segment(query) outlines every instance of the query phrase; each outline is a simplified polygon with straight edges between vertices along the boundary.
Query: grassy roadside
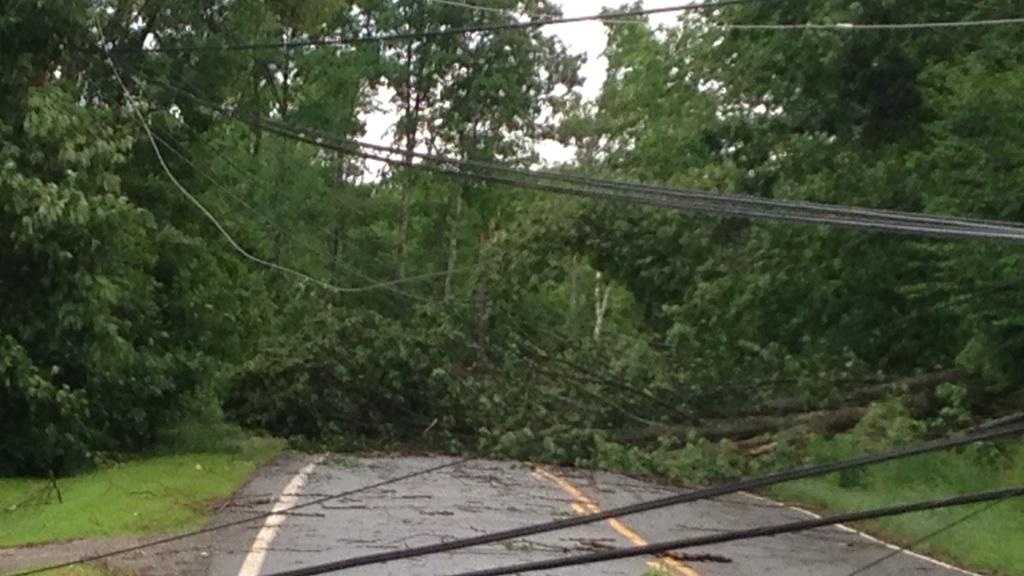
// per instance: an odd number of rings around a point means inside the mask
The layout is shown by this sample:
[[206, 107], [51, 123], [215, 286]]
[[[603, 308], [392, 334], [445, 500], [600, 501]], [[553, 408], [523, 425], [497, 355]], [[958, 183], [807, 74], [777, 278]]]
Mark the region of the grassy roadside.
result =
[[[901, 503], [947, 497], [957, 494], [1024, 485], [1024, 447], [1018, 445], [998, 451], [991, 447], [977, 447], [956, 452], [928, 455], [878, 466], [853, 475], [839, 475], [781, 485], [770, 492], [770, 496], [825, 512], [844, 512], [887, 506]], [[956, 526], [913, 546], [914, 550], [965, 567], [1003, 576], [1024, 576], [1024, 502], [1018, 500], [1001, 503]], [[863, 524], [859, 528], [902, 545], [910, 545], [961, 520], [980, 507], [976, 506], [904, 516]], [[823, 440], [818, 451], [842, 450]]]
[[[59, 503], [49, 481], [38, 479], [0, 479], [0, 547], [5, 547], [82, 538], [156, 534], [196, 528], [205, 522], [215, 502], [228, 496], [244, 483], [256, 468], [278, 454], [283, 447], [283, 442], [268, 439], [252, 438], [239, 443], [233, 451], [181, 453], [137, 459], [58, 481], [63, 503]], [[97, 576], [96, 572], [67, 573], [60, 576]]]

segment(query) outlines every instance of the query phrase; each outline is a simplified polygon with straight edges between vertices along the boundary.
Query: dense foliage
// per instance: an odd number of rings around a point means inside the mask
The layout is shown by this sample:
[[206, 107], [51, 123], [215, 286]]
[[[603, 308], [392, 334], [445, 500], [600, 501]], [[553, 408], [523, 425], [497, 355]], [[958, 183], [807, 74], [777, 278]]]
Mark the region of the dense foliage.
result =
[[[581, 59], [542, 29], [295, 49], [221, 50], [226, 44], [298, 41], [319, 35], [396, 34], [516, 20], [516, 13], [556, 13], [548, 0], [479, 0], [506, 13], [424, 1], [240, 0], [229, 2], [13, 0], [0, 9], [0, 410], [0, 473], [59, 473], [88, 465], [101, 455], [147, 449], [168, 425], [213, 412], [296, 441], [345, 445], [392, 441], [560, 460], [641, 458], [625, 445], [653, 441], [683, 469], [736, 471], [732, 456], [711, 449], [719, 440], [781, 430], [769, 417], [853, 406], [900, 392], [931, 431], [1024, 407], [1024, 254], [1019, 247], [986, 242], [946, 241], [708, 217], [553, 196], [398, 166], [381, 168], [358, 157], [286, 139], [243, 120], [254, 116], [324, 130], [342, 139], [364, 135], [366, 112], [383, 104], [394, 113], [393, 142], [411, 158], [417, 150], [526, 167], [536, 164], [535, 141], [555, 137], [579, 150], [567, 172], [752, 195], [1024, 221], [1024, 122], [1019, 103], [1024, 84], [1024, 27], [857, 32], [736, 30], [707, 23], [900, 22], [1013, 17], [1014, 2], [902, 1], [752, 3], [684, 16], [679, 25], [655, 31], [643, 23], [609, 24], [609, 75], [596, 101], [579, 96]], [[877, 385], [942, 369], [953, 371], [924, 388]], [[219, 230], [171, 180], [164, 165], [224, 228]], [[236, 248], [314, 279], [259, 265]], [[764, 416], [736, 434], [735, 423]], [[111, 63], [134, 97], [126, 98]]]

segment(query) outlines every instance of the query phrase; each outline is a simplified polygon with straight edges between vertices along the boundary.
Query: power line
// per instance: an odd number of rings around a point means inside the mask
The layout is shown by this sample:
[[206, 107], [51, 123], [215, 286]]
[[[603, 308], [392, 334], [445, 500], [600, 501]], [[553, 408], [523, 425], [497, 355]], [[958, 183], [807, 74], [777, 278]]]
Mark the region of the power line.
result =
[[[781, 200], [716, 193], [702, 190], [682, 189], [592, 178], [581, 176], [516, 168], [490, 162], [461, 160], [347, 139], [338, 139], [323, 132], [265, 119], [254, 119], [225, 110], [179, 87], [160, 82], [174, 90], [181, 91], [215, 111], [249, 124], [323, 148], [350, 153], [390, 164], [429, 170], [459, 177], [481, 179], [513, 186], [571, 195], [633, 200], [652, 205], [721, 215], [873, 229], [924, 235], [963, 237], [976, 237], [1020, 241], [1024, 240], [1024, 227], [1017, 223], [834, 205], [803, 201]], [[356, 152], [357, 146], [403, 157], [402, 161]], [[584, 185], [599, 191], [552, 186], [544, 181]], [[473, 172], [472, 169], [509, 173], [519, 180]], [[403, 159], [408, 155], [434, 164], [430, 166], [409, 163]]]
[[334, 500], [350, 497], [440, 471], [464, 465], [476, 458], [467, 457], [417, 471], [358, 488], [318, 498], [314, 500], [273, 512], [253, 515], [237, 520], [207, 527], [202, 529], [104, 553], [81, 557], [75, 560], [40, 568], [33, 569], [10, 575], [13, 576], [28, 576], [81, 564], [94, 562], [166, 544], [180, 541], [265, 519], [274, 516], [285, 515], [298, 510], [315, 506]]
[[354, 141], [331, 142], [322, 136], [310, 137], [307, 133], [320, 134], [315, 131], [299, 129], [273, 122], [241, 120], [271, 132], [319, 147], [354, 154], [393, 165], [423, 169], [456, 177], [473, 179], [520, 188], [566, 195], [622, 201], [713, 215], [854, 228], [914, 235], [954, 238], [969, 238], [1024, 242], [1024, 226], [1010, 222], [994, 222], [893, 211], [758, 198], [698, 191], [632, 185], [619, 182], [590, 179], [583, 185], [570, 182], [574, 177], [492, 165], [493, 169], [522, 176], [529, 179], [481, 173], [472, 169], [478, 163], [413, 152], [414, 156], [428, 160], [431, 164], [417, 164], [359, 151], [359, 147], [386, 150], [386, 154], [407, 154], [396, 149]]
[[[368, 274], [351, 265], [339, 260], [334, 261], [352, 274], [372, 283], [371, 286], [377, 286], [381, 289], [412, 300], [423, 302], [435, 302], [432, 299], [400, 289]], [[216, 187], [222, 189], [227, 193], [228, 186], [214, 177], [211, 172], [198, 166], [179, 149], [181, 145], [174, 146], [158, 134], [154, 134], [155, 138], [195, 171], [200, 173]], [[267, 217], [260, 215], [255, 208], [233, 193], [226, 195], [231, 198], [249, 210], [257, 219], [262, 221], [263, 226], [277, 232], [282, 232], [280, 226], [273, 222]], [[420, 276], [408, 277], [402, 280], [408, 282], [424, 281], [447, 274], [447, 272], [438, 272]], [[221, 155], [231, 168], [243, 179], [251, 179], [252, 175], [246, 172], [229, 159]], [[315, 254], [326, 259], [329, 255], [321, 248], [314, 248]], [[467, 269], [458, 269], [452, 273], [465, 273]]]
[[[349, 45], [424, 40], [469, 34], [544, 28], [549, 26], [594, 21], [621, 23], [642, 23], [629, 19], [667, 13], [708, 10], [749, 3], [768, 2], [772, 0], [720, 0], [715, 2], [708, 2], [659, 8], [610, 12], [576, 17], [544, 18], [527, 21], [432, 30], [428, 31], [345, 37], [325, 37], [279, 42], [259, 42], [213, 46], [192, 46], [158, 47], [128, 50], [114, 48], [115, 52], [178, 53], [209, 51], [287, 50], [311, 47]], [[708, 23], [708, 27], [738, 30], [833, 30], [837, 31], [878, 30], [908, 30], [986, 27], [1024, 24], [1024, 18], [1003, 18], [998, 19], [897, 23], [807, 23], [785, 24], [729, 24]], [[446, 0], [434, 0], [443, 3], [477, 10], [496, 11], [500, 9]]]
[[910, 549], [916, 548], [926, 542], [968, 522], [998, 506], [1003, 501], [994, 501], [987, 505], [971, 512], [965, 515], [959, 519], [944, 526], [916, 540], [908, 546], [904, 548], [896, 548], [888, 553], [884, 556], [850, 572], [847, 576], [858, 576], [867, 572]]
[[795, 533], [838, 524], [850, 523], [989, 502], [998, 502], [1024, 497], [1024, 486], [1006, 489], [958, 496], [951, 498], [914, 503], [858, 512], [848, 513], [778, 525], [676, 540], [615, 550], [604, 551], [572, 557], [530, 562], [497, 568], [462, 572], [455, 576], [500, 576], [591, 564], [648, 555], [659, 555], [676, 550]]
[[[413, 155], [421, 159], [438, 163], [455, 164], [507, 172], [520, 176], [548, 179], [558, 182], [576, 183], [625, 191], [638, 190], [651, 193], [663, 198], [703, 202], [721, 202], [726, 199], [739, 207], [763, 209], [776, 209], [793, 210], [830, 217], [898, 218], [911, 223], [936, 224], [942, 225], [955, 224], [996, 231], [1021, 232], [1024, 228], [1016, 223], [912, 213], [788, 200], [784, 201], [748, 196], [720, 194], [701, 190], [684, 189], [594, 178], [576, 175], [544, 171], [533, 171], [477, 161], [463, 161], [414, 151]], [[400, 149], [358, 141], [349, 141], [358, 146], [392, 154], [405, 154]], [[322, 132], [310, 131], [320, 136]]]
[[[767, 30], [771, 31], [788, 30], [862, 31], [873, 30], [911, 30], [1003, 26], [1024, 24], [1024, 17], [1017, 18], [1000, 18], [977, 20], [962, 20], [900, 23], [861, 23], [851, 22], [817, 23], [761, 24], [754, 24], [706, 22], [702, 24], [708, 28], [730, 30]], [[435, 3], [473, 10], [510, 15], [514, 15], [508, 10], [453, 0], [429, 0]], [[616, 20], [617, 23], [636, 24], [644, 24], [642, 20]]]
[[852, 22], [822, 23], [761, 24], [706, 23], [707, 28], [730, 30], [767, 30], [771, 31], [784, 30], [861, 31], [882, 31], [963, 28], [1003, 26], [1024, 24], [1024, 17], [1010, 18], [973, 20], [897, 23], [856, 23]]
[[177, 189], [210, 221], [227, 241], [233, 250], [249, 260], [259, 265], [312, 283], [331, 292], [349, 294], [363, 293], [439, 277], [449, 272], [432, 273], [377, 283], [359, 287], [340, 287], [312, 276], [301, 271], [269, 261], [254, 255], [241, 246], [211, 211], [177, 179], [165, 160], [148, 121], [142, 114], [136, 100], [128, 89], [108, 52], [107, 62], [111, 67], [117, 81], [122, 89], [128, 103], [143, 129], [151, 145], [164, 172]]
[[[356, 155], [393, 165], [430, 171], [456, 177], [480, 180], [512, 187], [580, 197], [625, 201], [664, 208], [722, 216], [854, 228], [914, 235], [953, 238], [969, 238], [1024, 242], [1024, 227], [1019, 223], [935, 215], [768, 198], [648, 185], [512, 167], [490, 162], [462, 160], [353, 140], [336, 138], [324, 132], [226, 110], [189, 91], [165, 82], [156, 81], [173, 90], [180, 91], [213, 111], [276, 134], [322, 148]], [[383, 156], [365, 153], [363, 147], [388, 155]], [[421, 160], [419, 164], [405, 160], [409, 156]]]
[[[772, 0], [717, 0], [719, 1], [671, 6], [662, 8], [629, 10], [574, 17], [546, 18], [538, 20], [483, 25], [415, 32], [405, 32], [367, 36], [341, 37], [324, 37], [301, 40], [279, 42], [256, 42], [252, 43], [215, 46], [200, 46], [156, 47], [141, 50], [150, 53], [177, 53], [203, 51], [238, 51], [296, 49], [300, 48], [324, 46], [354, 45], [358, 44], [424, 40], [470, 34], [520, 30], [537, 29], [553, 25], [638, 17], [667, 13], [703, 10], [709, 10], [741, 4], [766, 2]], [[140, 50], [115, 50], [121, 52], [139, 52]]]
[[606, 520], [737, 493], [756, 490], [787, 482], [826, 475], [982, 442], [1015, 436], [1024, 432], [1024, 422], [1015, 426], [1003, 427], [924, 443], [914, 446], [855, 458], [829, 464], [814, 465], [669, 496], [594, 513], [490, 533], [467, 538], [411, 548], [347, 558], [314, 566], [275, 573], [270, 576], [311, 576], [348, 569], [447, 552], [586, 525]]

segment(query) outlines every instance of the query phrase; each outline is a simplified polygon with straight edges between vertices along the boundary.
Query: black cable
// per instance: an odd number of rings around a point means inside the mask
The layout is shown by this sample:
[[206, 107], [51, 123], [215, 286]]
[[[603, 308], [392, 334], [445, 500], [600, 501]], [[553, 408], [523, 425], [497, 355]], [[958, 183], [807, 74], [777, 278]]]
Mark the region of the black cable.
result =
[[966, 523], [998, 506], [1003, 501], [995, 501], [964, 516], [959, 519], [940, 528], [916, 540], [908, 546], [904, 548], [897, 548], [891, 551], [882, 557], [856, 569], [845, 576], [859, 576], [895, 557], [903, 553], [908, 549], [913, 549], [938, 536]]
[[[413, 151], [412, 155], [420, 159], [438, 163], [508, 172], [517, 176], [592, 186], [625, 192], [641, 191], [666, 200], [708, 203], [712, 206], [724, 204], [734, 204], [737, 215], [762, 215], [770, 218], [773, 214], [762, 210], [784, 211], [775, 214], [776, 219], [785, 219], [786, 211], [790, 211], [796, 220], [800, 214], [812, 214], [817, 216], [812, 220], [798, 220], [807, 222], [837, 224], [845, 223], [840, 218], [875, 218], [913, 224], [947, 226], [952, 224], [975, 229], [1017, 235], [1024, 231], [1017, 223], [932, 215], [877, 209], [843, 206], [791, 200], [784, 201], [750, 196], [720, 194], [702, 190], [672, 188], [543, 171], [529, 170], [472, 160], [459, 160]], [[358, 141], [347, 141], [350, 144], [391, 154], [407, 154], [407, 152], [386, 146]], [[307, 131], [323, 138], [323, 133], [311, 130]], [[762, 212], [749, 212], [756, 209]]]
[[[519, 188], [580, 197], [624, 201], [683, 211], [797, 223], [848, 227], [906, 234], [952, 238], [972, 238], [1024, 242], [1024, 226], [1011, 222], [1002, 222], [823, 204], [799, 201], [777, 200], [704, 191], [656, 187], [515, 168], [493, 163], [460, 160], [346, 139], [339, 139], [319, 131], [275, 121], [236, 113], [222, 108], [188, 91], [165, 82], [157, 81], [162, 85], [185, 94], [216, 112], [221, 113], [257, 128], [318, 147], [355, 155], [399, 166]], [[364, 148], [402, 157], [402, 160], [366, 153]], [[476, 172], [477, 168], [509, 173], [512, 177]], [[547, 181], [581, 184], [586, 187], [555, 185]], [[409, 156], [426, 161], [419, 164], [408, 161]]]
[[943, 216], [879, 209], [843, 206], [796, 200], [778, 200], [753, 196], [722, 194], [704, 190], [675, 188], [630, 182], [594, 178], [579, 175], [546, 171], [530, 170], [476, 160], [459, 160], [422, 152], [403, 150], [392, 147], [355, 140], [337, 138], [318, 130], [292, 126], [270, 120], [259, 120], [261, 126], [274, 125], [281, 129], [305, 135], [312, 134], [319, 143], [324, 140], [370, 149], [389, 154], [407, 156], [450, 166], [469, 167], [509, 173], [520, 177], [533, 178], [586, 185], [623, 191], [644, 191], [663, 198], [715, 203], [730, 202], [738, 207], [777, 210], [794, 210], [830, 218], [855, 217], [894, 219], [910, 223], [945, 225], [954, 224], [997, 232], [1020, 233], [1022, 229], [1018, 223], [983, 219]]
[[851, 459], [829, 464], [814, 465], [674, 495], [585, 515], [495, 532], [467, 538], [406, 549], [353, 557], [309, 567], [275, 573], [270, 576], [311, 576], [363, 566], [425, 556], [576, 527], [611, 519], [746, 491], [752, 491], [791, 481], [828, 475], [834, 473], [897, 460], [985, 441], [1015, 436], [1024, 432], [1024, 423], [1014, 426], [933, 441], [906, 448]]
[[[880, 211], [885, 217], [865, 217], [853, 214], [840, 216], [810, 214], [786, 201], [772, 201], [774, 211], [742, 206], [744, 201], [730, 195], [707, 193], [711, 198], [692, 199], [663, 194], [655, 195], [640, 190], [634, 191], [616, 184], [604, 184], [594, 189], [558, 185], [449, 168], [437, 165], [420, 164], [359, 151], [354, 147], [363, 145], [352, 143], [339, 144], [308, 136], [292, 128], [285, 128], [266, 122], [253, 122], [253, 125], [275, 134], [322, 148], [348, 153], [398, 166], [424, 170], [456, 177], [488, 182], [517, 188], [579, 197], [621, 201], [689, 212], [696, 212], [714, 215], [863, 229], [912, 235], [951, 238], [969, 238], [1024, 242], [1024, 228], [1008, 222], [995, 225], [960, 222], [952, 218], [934, 217], [936, 221], [922, 224], [913, 222], [919, 216], [908, 213]], [[464, 168], [465, 162], [448, 159], [448, 163]], [[525, 171], [536, 179], [546, 176]], [[842, 207], [830, 207], [831, 212]]]
[[9, 576], [27, 576], [87, 563], [94, 562], [150, 548], [187, 539], [279, 515], [288, 514], [294, 511], [322, 504], [334, 500], [356, 495], [443, 470], [463, 465], [475, 459], [473, 456], [456, 460], [358, 488], [318, 498], [312, 501], [292, 506], [278, 511], [259, 514], [233, 521], [211, 526], [194, 531], [104, 553], [86, 556], [71, 561], [16, 573]]
[[779, 525], [683, 539], [621, 549], [604, 551], [578, 556], [523, 563], [515, 565], [459, 573], [454, 576], [500, 576], [590, 564], [648, 555], [659, 555], [675, 550], [794, 533], [839, 524], [857, 522], [926, 511], [944, 509], [988, 502], [1000, 502], [1010, 499], [1024, 497], [1024, 487], [1006, 489], [959, 496], [950, 498], [889, 507], [859, 512], [847, 513]]
[[705, 10], [710, 10], [735, 5], [767, 2], [771, 0], [717, 0], [719, 1], [680, 5], [651, 9], [639, 9], [571, 17], [548, 18], [523, 22], [513, 22], [498, 24], [488, 24], [464, 27], [416, 32], [405, 32], [367, 36], [342, 37], [336, 38], [324, 37], [312, 39], [280, 42], [262, 42], [215, 46], [169, 47], [159, 47], [137, 50], [114, 49], [113, 52], [180, 53], [203, 51], [237, 51], [294, 49], [308, 47], [349, 45], [405, 41], [427, 40], [459, 35], [494, 32], [535, 29], [558, 24], [567, 24], [623, 18], [636, 18], [665, 13]]
[[[856, 216], [890, 218], [897, 217], [905, 221], [927, 224], [947, 224], [953, 222], [967, 226], [976, 226], [983, 229], [1019, 231], [1016, 223], [982, 219], [931, 215], [878, 209], [834, 205], [798, 200], [781, 201], [753, 196], [719, 194], [704, 190], [676, 188], [632, 182], [602, 179], [567, 173], [521, 169], [490, 162], [470, 160], [458, 161], [440, 156], [414, 151], [410, 152], [382, 145], [355, 140], [350, 140], [352, 144], [390, 154], [409, 154], [423, 160], [449, 164], [455, 162], [476, 168], [502, 171], [526, 177], [540, 177], [550, 180], [624, 190], [639, 190], [670, 198], [715, 202], [728, 200], [742, 206], [771, 209], [792, 209], [808, 211], [828, 216]], [[309, 129], [308, 132], [324, 137], [324, 133]]]
[[[400, 289], [368, 274], [350, 264], [337, 259], [335, 263], [354, 275], [370, 282], [381, 290], [386, 291], [413, 301], [428, 303], [437, 303], [433, 299]], [[215, 178], [210, 170], [198, 166], [178, 148], [184, 149], [180, 143], [173, 145], [155, 131], [154, 138], [185, 163], [195, 172], [200, 173], [217, 188], [226, 193], [229, 187]], [[280, 226], [271, 221], [269, 217], [260, 215], [253, 207], [239, 197], [233, 194], [226, 194], [251, 212], [256, 218], [260, 220], [263, 227], [276, 232], [283, 232]], [[254, 177], [238, 166], [228, 158], [221, 154], [220, 157], [244, 180], [250, 180]], [[314, 253], [324, 258], [328, 256], [322, 249], [316, 249]], [[196, 134], [195, 129], [183, 123], [187, 128]], [[462, 273], [466, 270], [460, 270], [455, 273]], [[166, 136], [172, 140], [174, 137]]]

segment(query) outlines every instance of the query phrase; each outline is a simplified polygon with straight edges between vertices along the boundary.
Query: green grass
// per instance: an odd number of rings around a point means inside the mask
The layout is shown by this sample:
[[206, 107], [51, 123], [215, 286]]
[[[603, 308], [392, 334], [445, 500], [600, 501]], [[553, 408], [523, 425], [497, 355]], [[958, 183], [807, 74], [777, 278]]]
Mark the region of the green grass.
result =
[[[59, 503], [49, 481], [38, 479], [0, 479], [0, 547], [6, 547], [83, 538], [156, 534], [197, 528], [205, 522], [217, 501], [227, 497], [243, 484], [256, 468], [281, 451], [282, 443], [275, 440], [253, 438], [240, 443], [235, 450], [219, 453], [193, 453], [162, 455], [130, 461], [58, 481], [64, 503]], [[95, 572], [67, 573], [60, 576], [94, 576]]]
[[[822, 511], [832, 512], [860, 510], [916, 501], [943, 498], [958, 494], [1024, 485], [1024, 448], [1018, 446], [998, 457], [991, 448], [969, 449], [954, 453], [928, 455], [878, 466], [852, 477], [835, 476], [786, 484], [771, 491], [773, 497], [806, 505]], [[914, 550], [963, 566], [1005, 576], [1024, 576], [1024, 500], [1004, 502], [964, 523], [915, 546]], [[909, 515], [863, 524], [860, 528], [904, 545], [911, 544], [958, 521], [983, 505]], [[836, 447], [824, 443], [818, 448], [825, 451]]]

